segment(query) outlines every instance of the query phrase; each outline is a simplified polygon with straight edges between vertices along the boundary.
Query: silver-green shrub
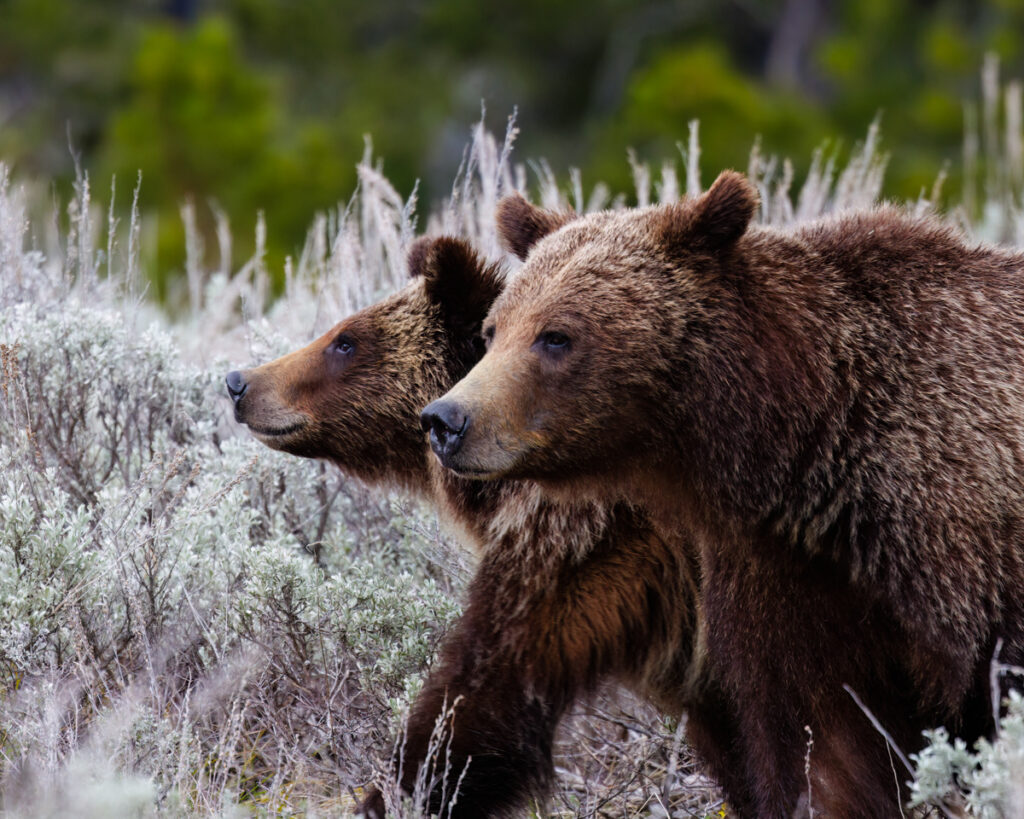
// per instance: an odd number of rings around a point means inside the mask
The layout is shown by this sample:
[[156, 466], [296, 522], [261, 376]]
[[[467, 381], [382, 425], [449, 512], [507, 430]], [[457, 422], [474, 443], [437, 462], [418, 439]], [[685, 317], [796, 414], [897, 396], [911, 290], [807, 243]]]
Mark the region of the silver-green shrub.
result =
[[420, 510], [369, 494], [322, 465], [273, 453], [247, 438], [223, 438], [221, 376], [184, 362], [170, 334], [158, 327], [139, 328], [116, 304], [84, 304], [76, 297], [15, 303], [0, 318], [3, 371], [0, 429], [0, 771], [5, 808], [32, 813], [45, 792], [58, 813], [77, 798], [100, 758], [116, 760], [105, 772], [123, 777], [116, 792], [137, 794], [145, 811], [176, 804], [185, 812], [218, 812], [225, 799], [272, 806], [336, 794], [343, 783], [362, 783], [371, 777], [445, 625], [457, 611], [451, 583], [438, 583], [428, 561], [430, 521]]
[[972, 750], [960, 739], [952, 739], [943, 727], [926, 733], [929, 746], [912, 757], [916, 766], [916, 778], [912, 785], [912, 805], [949, 805], [961, 806], [978, 819], [1008, 819], [1024, 816], [1024, 696], [1011, 690], [995, 741], [981, 739]]
[[[92, 205], [87, 177], [79, 178], [62, 235], [29, 215], [31, 193], [15, 187], [0, 164], [0, 808], [13, 816], [226, 816], [238, 813], [335, 815], [350, 808], [359, 786], [373, 780], [387, 787], [391, 740], [446, 627], [454, 616], [471, 561], [444, 539], [433, 515], [410, 500], [370, 491], [324, 465], [271, 452], [238, 432], [221, 389], [222, 373], [297, 347], [344, 315], [404, 283], [404, 249], [415, 233], [413, 200], [403, 201], [367, 156], [359, 167], [360, 189], [350, 202], [316, 218], [301, 256], [287, 263], [285, 294], [271, 305], [258, 223], [255, 257], [231, 271], [229, 227], [218, 226], [220, 266], [205, 270], [198, 237], [191, 236], [187, 275], [189, 312], [170, 320], [143, 298], [138, 210], [124, 227]], [[721, 815], [719, 797], [686, 751], [684, 723], [675, 723], [610, 687], [569, 715], [560, 733], [554, 806], [564, 815]], [[1019, 816], [1024, 745], [1020, 696], [1013, 695], [998, 740], [970, 752], [936, 731], [917, 760], [916, 804], [929, 805], [960, 799], [973, 816]], [[790, 166], [754, 151], [749, 172], [763, 194], [762, 222], [783, 224], [877, 201], [885, 164], [875, 127], [843, 168], [822, 153], [797, 193]], [[449, 200], [427, 215], [427, 231], [467, 235], [492, 260], [501, 256], [492, 215], [500, 194], [526, 185], [526, 170], [510, 162], [512, 124], [503, 146], [479, 126]], [[674, 163], [665, 163], [656, 182], [645, 164], [633, 161], [638, 201], [666, 201], [701, 188], [695, 125], [680, 180]], [[545, 205], [590, 209], [622, 203], [601, 185], [585, 194], [578, 172], [563, 189], [545, 163], [538, 163], [539, 198]], [[1020, 206], [1003, 198], [1002, 225], [1019, 225]]]

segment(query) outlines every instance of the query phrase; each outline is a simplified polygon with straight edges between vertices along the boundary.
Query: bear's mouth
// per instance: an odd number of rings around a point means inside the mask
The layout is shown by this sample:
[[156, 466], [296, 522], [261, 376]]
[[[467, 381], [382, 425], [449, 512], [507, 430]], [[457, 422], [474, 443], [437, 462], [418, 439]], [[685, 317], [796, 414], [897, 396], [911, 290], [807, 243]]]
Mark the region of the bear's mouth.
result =
[[503, 478], [503, 473], [499, 470], [484, 468], [464, 467], [454, 464], [447, 463], [439, 458], [438, 459], [442, 465], [457, 476], [461, 478], [476, 480], [491, 480]]
[[268, 427], [248, 422], [247, 425], [252, 432], [259, 437], [268, 438], [279, 438], [294, 434], [299, 431], [305, 426], [306, 422], [301, 420], [294, 423], [281, 427]]
[[474, 478], [482, 478], [492, 474], [491, 470], [475, 469], [452, 468], [451, 470], [457, 475], [461, 477]]
[[512, 447], [495, 435], [490, 445], [476, 446], [459, 447], [453, 452], [434, 450], [434, 454], [440, 464], [452, 473], [461, 478], [482, 481], [488, 481], [523, 477], [519, 474], [530, 449], [526, 447]]

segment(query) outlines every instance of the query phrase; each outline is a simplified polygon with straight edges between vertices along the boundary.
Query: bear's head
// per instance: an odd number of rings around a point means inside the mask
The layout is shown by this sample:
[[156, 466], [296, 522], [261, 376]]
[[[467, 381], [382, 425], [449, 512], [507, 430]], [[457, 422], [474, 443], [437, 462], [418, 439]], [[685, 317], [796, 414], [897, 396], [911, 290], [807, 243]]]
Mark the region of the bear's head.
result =
[[270, 447], [301, 456], [328, 459], [346, 471], [368, 481], [423, 489], [427, 483], [428, 454], [418, 421], [419, 408], [451, 387], [481, 357], [480, 324], [503, 286], [503, 278], [496, 266], [486, 265], [465, 241], [446, 238], [416, 240], [409, 252], [410, 283], [392, 296], [347, 318], [308, 346], [253, 369], [229, 373], [226, 379], [237, 421], [246, 424], [258, 440]]
[[665, 449], [671, 432], [665, 423], [665, 403], [685, 400], [688, 367], [704, 346], [715, 344], [715, 317], [723, 301], [736, 301], [739, 289], [726, 281], [743, 263], [739, 247], [758, 204], [757, 192], [741, 174], [725, 171], [703, 196], [674, 204], [572, 218], [538, 209], [519, 196], [508, 197], [499, 204], [498, 223], [505, 245], [526, 262], [495, 303], [482, 328], [488, 351], [466, 378], [425, 409], [421, 419], [440, 462], [460, 475], [482, 478], [510, 477], [556, 484], [579, 478], [606, 478], [630, 464], [640, 464]]

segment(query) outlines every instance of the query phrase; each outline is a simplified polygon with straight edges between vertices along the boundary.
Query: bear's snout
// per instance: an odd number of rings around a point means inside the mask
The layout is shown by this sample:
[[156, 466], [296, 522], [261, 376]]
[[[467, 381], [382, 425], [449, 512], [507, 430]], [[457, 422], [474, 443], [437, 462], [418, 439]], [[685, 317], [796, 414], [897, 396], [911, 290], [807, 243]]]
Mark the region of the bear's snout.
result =
[[431, 447], [443, 464], [458, 451], [462, 444], [469, 422], [467, 414], [453, 401], [441, 399], [430, 403], [420, 414], [421, 427], [428, 433]]
[[241, 372], [236, 370], [228, 373], [225, 379], [227, 390], [233, 402], [237, 405], [247, 390], [248, 386], [243, 377]]

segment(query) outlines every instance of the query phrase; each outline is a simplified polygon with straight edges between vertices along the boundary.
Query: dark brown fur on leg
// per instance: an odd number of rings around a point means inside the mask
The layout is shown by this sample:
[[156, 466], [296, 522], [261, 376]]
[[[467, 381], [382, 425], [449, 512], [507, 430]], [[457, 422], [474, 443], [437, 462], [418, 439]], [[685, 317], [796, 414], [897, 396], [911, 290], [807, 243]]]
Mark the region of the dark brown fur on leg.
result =
[[[519, 678], [519, 670], [509, 665], [509, 658], [486, 656], [487, 651], [463, 618], [445, 646], [441, 669], [431, 675], [415, 702], [410, 717], [400, 763], [403, 790], [412, 794], [422, 766], [426, 765], [431, 774], [428, 786], [430, 812], [461, 817], [503, 816], [524, 805], [530, 796], [543, 797], [551, 779], [551, 750], [555, 728], [568, 703], [551, 692], [529, 690]], [[450, 712], [436, 743], [436, 759], [427, 757], [436, 722]]]
[[717, 685], [705, 686], [700, 693], [695, 695], [687, 710], [686, 739], [713, 778], [725, 793], [730, 810], [738, 817], [754, 816], [756, 801], [751, 792], [746, 760], [738, 739], [740, 735], [737, 711], [727, 696]]
[[[811, 562], [762, 559], [753, 554], [741, 567], [709, 555], [704, 566], [710, 653], [727, 655], [734, 660], [723, 670], [724, 682], [733, 697], [745, 697], [737, 733], [747, 749], [754, 749], [747, 760], [747, 780], [755, 787], [753, 816], [789, 817], [810, 782], [813, 809], [830, 817], [898, 816], [907, 795], [902, 784], [910, 774], [894, 766], [886, 742], [843, 686], [852, 688], [877, 718], [896, 732], [896, 741], [906, 749], [916, 748], [920, 738], [907, 726], [939, 724], [939, 713], [922, 713], [903, 663], [899, 635], [888, 632], [883, 609], [865, 604], [842, 581], [835, 567], [824, 560]], [[829, 644], [852, 646], [865, 634], [871, 634], [878, 653], [868, 656], [859, 651], [831, 651]], [[771, 587], [775, 605], [762, 605], [764, 587]], [[861, 611], [859, 618], [848, 619], [851, 609]], [[814, 740], [808, 760], [808, 739]], [[727, 596], [729, 607], [716, 597]]]
[[[551, 749], [557, 722], [574, 700], [593, 691], [599, 681], [613, 676], [657, 699], [678, 701], [688, 696], [683, 681], [689, 675], [694, 631], [686, 619], [694, 612], [692, 565], [681, 565], [678, 557], [629, 506], [617, 507], [603, 535], [587, 554], [578, 558], [529, 547], [517, 531], [486, 553], [470, 588], [468, 605], [453, 634], [445, 642], [439, 667], [432, 672], [412, 711], [401, 763], [404, 789], [411, 792], [438, 717], [446, 706], [455, 708], [448, 739], [441, 743], [441, 754], [451, 761], [449, 784], [466, 771], [451, 815], [469, 817], [504, 816], [521, 807], [529, 797], [543, 797], [552, 778]], [[430, 809], [447, 811], [438, 782], [432, 791]]]

